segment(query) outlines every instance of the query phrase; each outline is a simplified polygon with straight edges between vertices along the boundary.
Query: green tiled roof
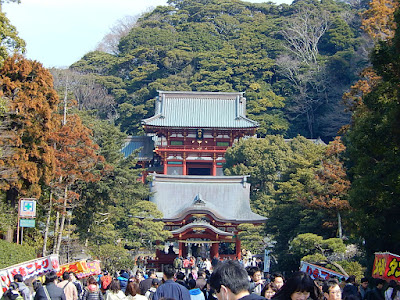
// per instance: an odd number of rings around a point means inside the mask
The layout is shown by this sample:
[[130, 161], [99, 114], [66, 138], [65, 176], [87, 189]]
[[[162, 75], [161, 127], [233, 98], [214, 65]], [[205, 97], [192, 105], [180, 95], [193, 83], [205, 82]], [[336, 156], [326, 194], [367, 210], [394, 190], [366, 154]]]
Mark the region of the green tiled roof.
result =
[[151, 137], [149, 136], [131, 136], [127, 138], [127, 139], [124, 146], [121, 151], [124, 155], [126, 158], [136, 150], [140, 149], [135, 158], [139, 160], [140, 161], [149, 161], [153, 159], [153, 155], [154, 143]]
[[156, 110], [154, 116], [142, 121], [145, 125], [165, 127], [181, 127], [204, 128], [255, 128], [259, 126], [257, 122], [246, 118], [245, 108], [246, 102], [243, 93], [232, 93], [192, 92], [169, 92], [159, 91], [159, 95], [156, 102]]
[[247, 181], [247, 176], [200, 176], [152, 174], [151, 190], [152, 194], [150, 201], [156, 204], [159, 211], [163, 213], [163, 220], [170, 220], [181, 219], [190, 212], [202, 213], [209, 212], [213, 214], [216, 218], [236, 222], [264, 222], [266, 218], [253, 212], [250, 207], [250, 185]]

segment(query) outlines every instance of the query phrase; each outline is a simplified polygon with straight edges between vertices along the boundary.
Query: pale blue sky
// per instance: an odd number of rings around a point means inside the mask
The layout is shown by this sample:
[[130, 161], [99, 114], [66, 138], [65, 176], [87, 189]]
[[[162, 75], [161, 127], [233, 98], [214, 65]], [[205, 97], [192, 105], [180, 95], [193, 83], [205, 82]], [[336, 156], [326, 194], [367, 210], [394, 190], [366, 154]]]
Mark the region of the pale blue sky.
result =
[[[167, 0], [61, 0], [21, 0], [20, 4], [13, 3], [3, 4], [3, 10], [19, 32], [19, 36], [27, 42], [27, 57], [42, 62], [45, 67], [67, 67], [81, 58], [84, 54], [95, 49], [98, 44], [106, 34], [110, 32], [110, 28], [120, 19], [126, 16], [134, 16], [145, 11], [150, 7], [167, 4]], [[290, 3], [292, 0], [273, 0], [273, 2]], [[266, 2], [266, 0], [254, 0], [248, 2]]]

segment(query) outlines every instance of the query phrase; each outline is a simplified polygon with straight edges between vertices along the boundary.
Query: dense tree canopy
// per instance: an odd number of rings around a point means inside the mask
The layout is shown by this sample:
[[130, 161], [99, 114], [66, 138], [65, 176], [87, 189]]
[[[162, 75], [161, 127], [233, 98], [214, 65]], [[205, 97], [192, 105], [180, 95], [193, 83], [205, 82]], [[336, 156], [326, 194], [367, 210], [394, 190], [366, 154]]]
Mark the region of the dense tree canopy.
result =
[[350, 172], [352, 187], [350, 191], [350, 203], [355, 210], [354, 219], [360, 234], [365, 240], [365, 246], [370, 257], [377, 251], [389, 251], [398, 252], [399, 247], [400, 233], [397, 215], [399, 214], [400, 208], [398, 200], [400, 191], [399, 179], [399, 157], [398, 153], [400, 137], [398, 128], [400, 116], [399, 99], [399, 84], [400, 80], [399, 65], [400, 54], [399, 49], [400, 33], [398, 25], [400, 21], [400, 16], [398, 10], [394, 19], [397, 25], [394, 38], [378, 43], [372, 56], [373, 69], [380, 77], [370, 89], [362, 96], [355, 109], [352, 125], [346, 137], [346, 142], [348, 149]]
[[[357, 50], [365, 44], [359, 32], [360, 20], [356, 8], [339, 1], [299, 1], [290, 6], [269, 3], [255, 4], [240, 1], [224, 0], [201, 1], [168, 1], [169, 6], [160, 6], [138, 19], [127, 34], [121, 35], [117, 50], [110, 53], [95, 51], [87, 54], [70, 68], [83, 73], [93, 73], [97, 81], [116, 99], [117, 121], [123, 131], [133, 134], [141, 133], [140, 120], [153, 115], [153, 102], [158, 90], [233, 91], [245, 91], [248, 102], [248, 116], [260, 122], [259, 135], [280, 134], [293, 137], [299, 133], [309, 137], [321, 137], [332, 140], [340, 128], [349, 121], [349, 115], [344, 112], [341, 102], [341, 94], [355, 79], [356, 73], [364, 62], [365, 55]], [[305, 40], [296, 40], [301, 33]]]

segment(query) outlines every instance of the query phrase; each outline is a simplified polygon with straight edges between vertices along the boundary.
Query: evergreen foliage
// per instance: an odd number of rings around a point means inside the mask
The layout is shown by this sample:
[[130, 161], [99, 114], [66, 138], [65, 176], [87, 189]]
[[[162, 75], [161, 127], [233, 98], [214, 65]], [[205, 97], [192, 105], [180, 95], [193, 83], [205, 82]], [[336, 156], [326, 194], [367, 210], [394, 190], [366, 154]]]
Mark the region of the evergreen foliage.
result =
[[398, 181], [399, 175], [398, 166], [400, 162], [398, 153], [400, 137], [399, 132], [400, 109], [399, 104], [399, 83], [400, 79], [399, 66], [400, 54], [399, 50], [400, 32], [398, 25], [400, 21], [400, 15], [397, 10], [394, 20], [397, 26], [393, 39], [388, 38], [384, 41], [378, 42], [372, 55], [373, 69], [379, 77], [369, 87], [365, 93], [361, 90], [362, 96], [354, 107], [353, 122], [346, 137], [350, 170], [350, 178], [352, 182], [350, 193], [350, 203], [354, 210], [354, 219], [359, 235], [365, 239], [365, 247], [371, 263], [375, 251], [390, 251], [396, 253], [400, 247], [400, 235], [398, 215], [400, 211], [399, 198], [400, 186]]
[[0, 268], [4, 268], [13, 265], [37, 258], [36, 255], [35, 249], [26, 245], [18, 245], [14, 243], [10, 243], [0, 239]]
[[[96, 51], [88, 53], [79, 61], [72, 65], [71, 69], [85, 74], [92, 73], [99, 84], [103, 86], [115, 97], [119, 118], [115, 121], [121, 126], [121, 130], [133, 135], [142, 133], [140, 120], [152, 116], [154, 111], [153, 102], [158, 90], [230, 91], [245, 91], [248, 102], [248, 116], [260, 122], [258, 134], [262, 136], [277, 134], [293, 137], [299, 133], [310, 138], [320, 136], [327, 140], [334, 138], [339, 128], [348, 122], [350, 116], [344, 112], [341, 103], [341, 94], [355, 79], [355, 75], [365, 58], [356, 51], [366, 43], [360, 35], [358, 10], [342, 2], [330, 1], [299, 1], [290, 6], [269, 3], [255, 4], [240, 1], [224, 0], [200, 1], [168, 1], [169, 6], [160, 6], [140, 18], [127, 35], [121, 38], [118, 47], [118, 53], [113, 54]], [[321, 15], [325, 16], [325, 26], [317, 38], [314, 31]], [[293, 34], [303, 31], [308, 40], [294, 42]], [[312, 61], [303, 60], [296, 54], [309, 53]], [[333, 76], [341, 82], [333, 88], [330, 80]], [[300, 43], [312, 46], [309, 50], [296, 48]], [[310, 24], [299, 22], [309, 15]]]

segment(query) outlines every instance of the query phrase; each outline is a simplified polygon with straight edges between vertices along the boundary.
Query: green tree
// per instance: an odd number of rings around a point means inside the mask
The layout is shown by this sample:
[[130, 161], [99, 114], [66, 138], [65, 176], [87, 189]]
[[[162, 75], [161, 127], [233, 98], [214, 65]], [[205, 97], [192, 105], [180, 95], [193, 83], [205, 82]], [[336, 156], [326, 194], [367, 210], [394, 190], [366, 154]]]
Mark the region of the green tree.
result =
[[[8, 56], [18, 53], [21, 54], [25, 52], [25, 41], [18, 36], [17, 29], [11, 24], [9, 20], [6, 16], [1, 10], [1, 5], [4, 1], [0, 2], [0, 66]], [[16, 2], [18, 1], [10, 1], [12, 2]]]
[[[351, 163], [349, 173], [352, 184], [350, 192], [350, 203], [354, 210], [354, 221], [358, 233], [365, 241], [365, 246], [370, 262], [375, 251], [397, 251], [400, 246], [399, 242], [400, 238], [399, 222], [396, 216], [400, 211], [398, 199], [400, 192], [400, 186], [398, 182], [399, 173], [397, 166], [400, 162], [397, 154], [400, 140], [399, 129], [399, 85], [400, 80], [399, 65], [400, 52], [398, 47], [400, 36], [399, 30], [397, 28], [393, 39], [377, 44], [372, 55], [372, 61], [374, 69], [381, 78], [371, 89], [369, 93], [363, 95], [360, 102], [355, 108], [352, 124], [346, 138], [347, 151]], [[399, 25], [400, 17], [398, 10], [395, 15], [395, 22]]]
[[259, 253], [263, 253], [266, 246], [264, 242], [265, 232], [265, 228], [262, 226], [255, 226], [252, 224], [240, 224], [238, 227], [239, 231], [238, 236], [241, 242], [241, 246], [242, 248], [250, 251], [255, 254]]
[[344, 269], [335, 261], [330, 258], [334, 257], [339, 254], [344, 254], [346, 250], [346, 247], [342, 239], [336, 238], [324, 239], [320, 236], [310, 233], [304, 233], [297, 236], [290, 242], [290, 246], [293, 254], [302, 260], [308, 262], [320, 264], [324, 264], [329, 263], [334, 265], [341, 270], [344, 275], [348, 275], [347, 274]]

